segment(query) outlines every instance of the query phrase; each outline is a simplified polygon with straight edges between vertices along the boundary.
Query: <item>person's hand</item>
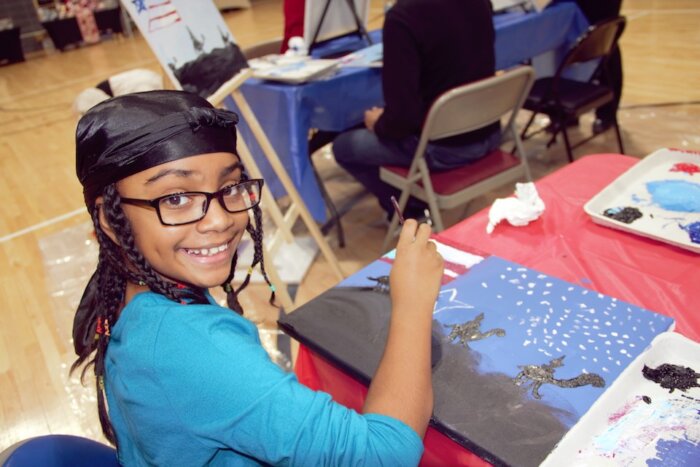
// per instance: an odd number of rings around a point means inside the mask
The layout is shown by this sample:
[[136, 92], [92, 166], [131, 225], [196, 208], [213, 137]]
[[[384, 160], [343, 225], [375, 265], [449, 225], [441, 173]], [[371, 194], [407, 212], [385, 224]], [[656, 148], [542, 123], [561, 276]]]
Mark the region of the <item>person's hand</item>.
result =
[[393, 308], [404, 316], [408, 313], [415, 312], [423, 312], [427, 308], [432, 312], [438, 294], [443, 273], [443, 258], [437, 251], [435, 243], [429, 240], [432, 230], [429, 224], [419, 224], [415, 219], [407, 219], [400, 234], [396, 250], [396, 257], [390, 275], [390, 290]]
[[382, 114], [384, 110], [383, 108], [375, 107], [365, 111], [364, 118], [365, 127], [371, 131], [374, 131], [375, 124]]

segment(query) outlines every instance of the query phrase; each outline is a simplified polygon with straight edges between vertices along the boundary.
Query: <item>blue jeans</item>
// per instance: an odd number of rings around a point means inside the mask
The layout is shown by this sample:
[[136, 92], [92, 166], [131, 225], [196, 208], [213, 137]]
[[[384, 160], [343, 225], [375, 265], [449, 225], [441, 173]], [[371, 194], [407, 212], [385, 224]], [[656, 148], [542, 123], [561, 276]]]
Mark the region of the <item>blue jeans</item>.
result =
[[[418, 144], [418, 136], [412, 136], [399, 140], [380, 140], [374, 132], [362, 128], [340, 134], [335, 140], [332, 147], [336, 162], [351, 174], [371, 193], [377, 197], [379, 203], [389, 216], [394, 213], [390, 199], [392, 195], [398, 198], [400, 194], [399, 190], [381, 181], [379, 171], [381, 166], [391, 165], [409, 167]], [[464, 146], [452, 147], [429, 143], [426, 150], [426, 161], [431, 171], [443, 171], [459, 167], [481, 158], [499, 146], [501, 141], [501, 134], [499, 130], [492, 133], [482, 141]], [[405, 217], [420, 217], [427, 205], [411, 196], [404, 212]]]

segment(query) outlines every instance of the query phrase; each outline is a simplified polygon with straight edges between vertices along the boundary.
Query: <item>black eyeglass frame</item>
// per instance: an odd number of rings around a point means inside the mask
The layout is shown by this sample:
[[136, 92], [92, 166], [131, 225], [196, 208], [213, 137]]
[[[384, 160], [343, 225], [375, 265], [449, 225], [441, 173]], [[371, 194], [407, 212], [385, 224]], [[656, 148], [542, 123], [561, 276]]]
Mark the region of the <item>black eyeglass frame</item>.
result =
[[[120, 197], [122, 203], [141, 206], [151, 207], [155, 210], [162, 225], [169, 226], [180, 226], [195, 223], [203, 219], [206, 215], [210, 206], [211, 200], [215, 198], [223, 209], [230, 213], [235, 213], [247, 211], [259, 205], [262, 195], [262, 190], [264, 183], [264, 179], [248, 179], [237, 183], [228, 185], [215, 192], [190, 191], [173, 193], [149, 200], [132, 198]], [[194, 220], [182, 223], [168, 223], [163, 220], [160, 209], [160, 201], [176, 196], [184, 196], [186, 195], [204, 195], [206, 199], [201, 217]], [[258, 198], [256, 203], [244, 209], [229, 210], [226, 206], [223, 197], [225, 191], [232, 187], [256, 182], [258, 190]]]

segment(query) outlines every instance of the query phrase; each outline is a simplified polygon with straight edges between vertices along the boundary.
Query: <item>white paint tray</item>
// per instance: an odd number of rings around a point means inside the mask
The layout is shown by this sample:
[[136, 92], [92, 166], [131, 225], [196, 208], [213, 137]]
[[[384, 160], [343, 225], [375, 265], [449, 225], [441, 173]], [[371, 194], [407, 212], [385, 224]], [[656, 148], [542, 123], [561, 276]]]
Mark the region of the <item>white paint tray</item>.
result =
[[[700, 226], [700, 172], [694, 172], [693, 165], [700, 170], [700, 152], [687, 151], [672, 149], [660, 149], [647, 156], [620, 176], [585, 204], [584, 210], [596, 223], [668, 243], [700, 254], [700, 239], [691, 240], [690, 232], [694, 229], [697, 235]], [[630, 223], [621, 222], [603, 214], [607, 209], [636, 208], [643, 216]], [[677, 205], [686, 210], [671, 210], [666, 208], [670, 203], [659, 204], [654, 194], [650, 193], [650, 186], [657, 187], [656, 195], [664, 193], [663, 199], [674, 198]], [[678, 168], [691, 167], [687, 172]], [[674, 192], [673, 188], [681, 188]]]
[[665, 363], [691, 368], [700, 373], [700, 344], [674, 332], [665, 332], [656, 337], [647, 349], [633, 361], [564, 437], [540, 466], [544, 467], [566, 466], [677, 466], [696, 465], [700, 455], [700, 386], [671, 392], [659, 384], [645, 378], [642, 373], [643, 367], [657, 368]]

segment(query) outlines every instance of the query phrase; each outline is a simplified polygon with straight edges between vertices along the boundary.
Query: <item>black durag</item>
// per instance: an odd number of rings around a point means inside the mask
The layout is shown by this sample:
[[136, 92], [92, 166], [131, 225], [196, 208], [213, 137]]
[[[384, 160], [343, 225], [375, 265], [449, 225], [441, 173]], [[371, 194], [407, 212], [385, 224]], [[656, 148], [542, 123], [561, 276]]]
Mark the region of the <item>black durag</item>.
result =
[[[195, 94], [181, 91], [160, 90], [119, 96], [103, 102], [90, 109], [79, 121], [76, 132], [76, 168], [77, 176], [83, 187], [84, 198], [88, 210], [92, 215], [96, 200], [107, 186], [131, 175], [164, 163], [196, 155], [220, 152], [236, 153], [236, 125], [239, 117], [233, 112], [214, 108], [207, 100]], [[74, 347], [78, 356], [93, 342], [97, 319], [96, 312], [97, 274], [93, 273], [76, 312], [73, 330]]]

